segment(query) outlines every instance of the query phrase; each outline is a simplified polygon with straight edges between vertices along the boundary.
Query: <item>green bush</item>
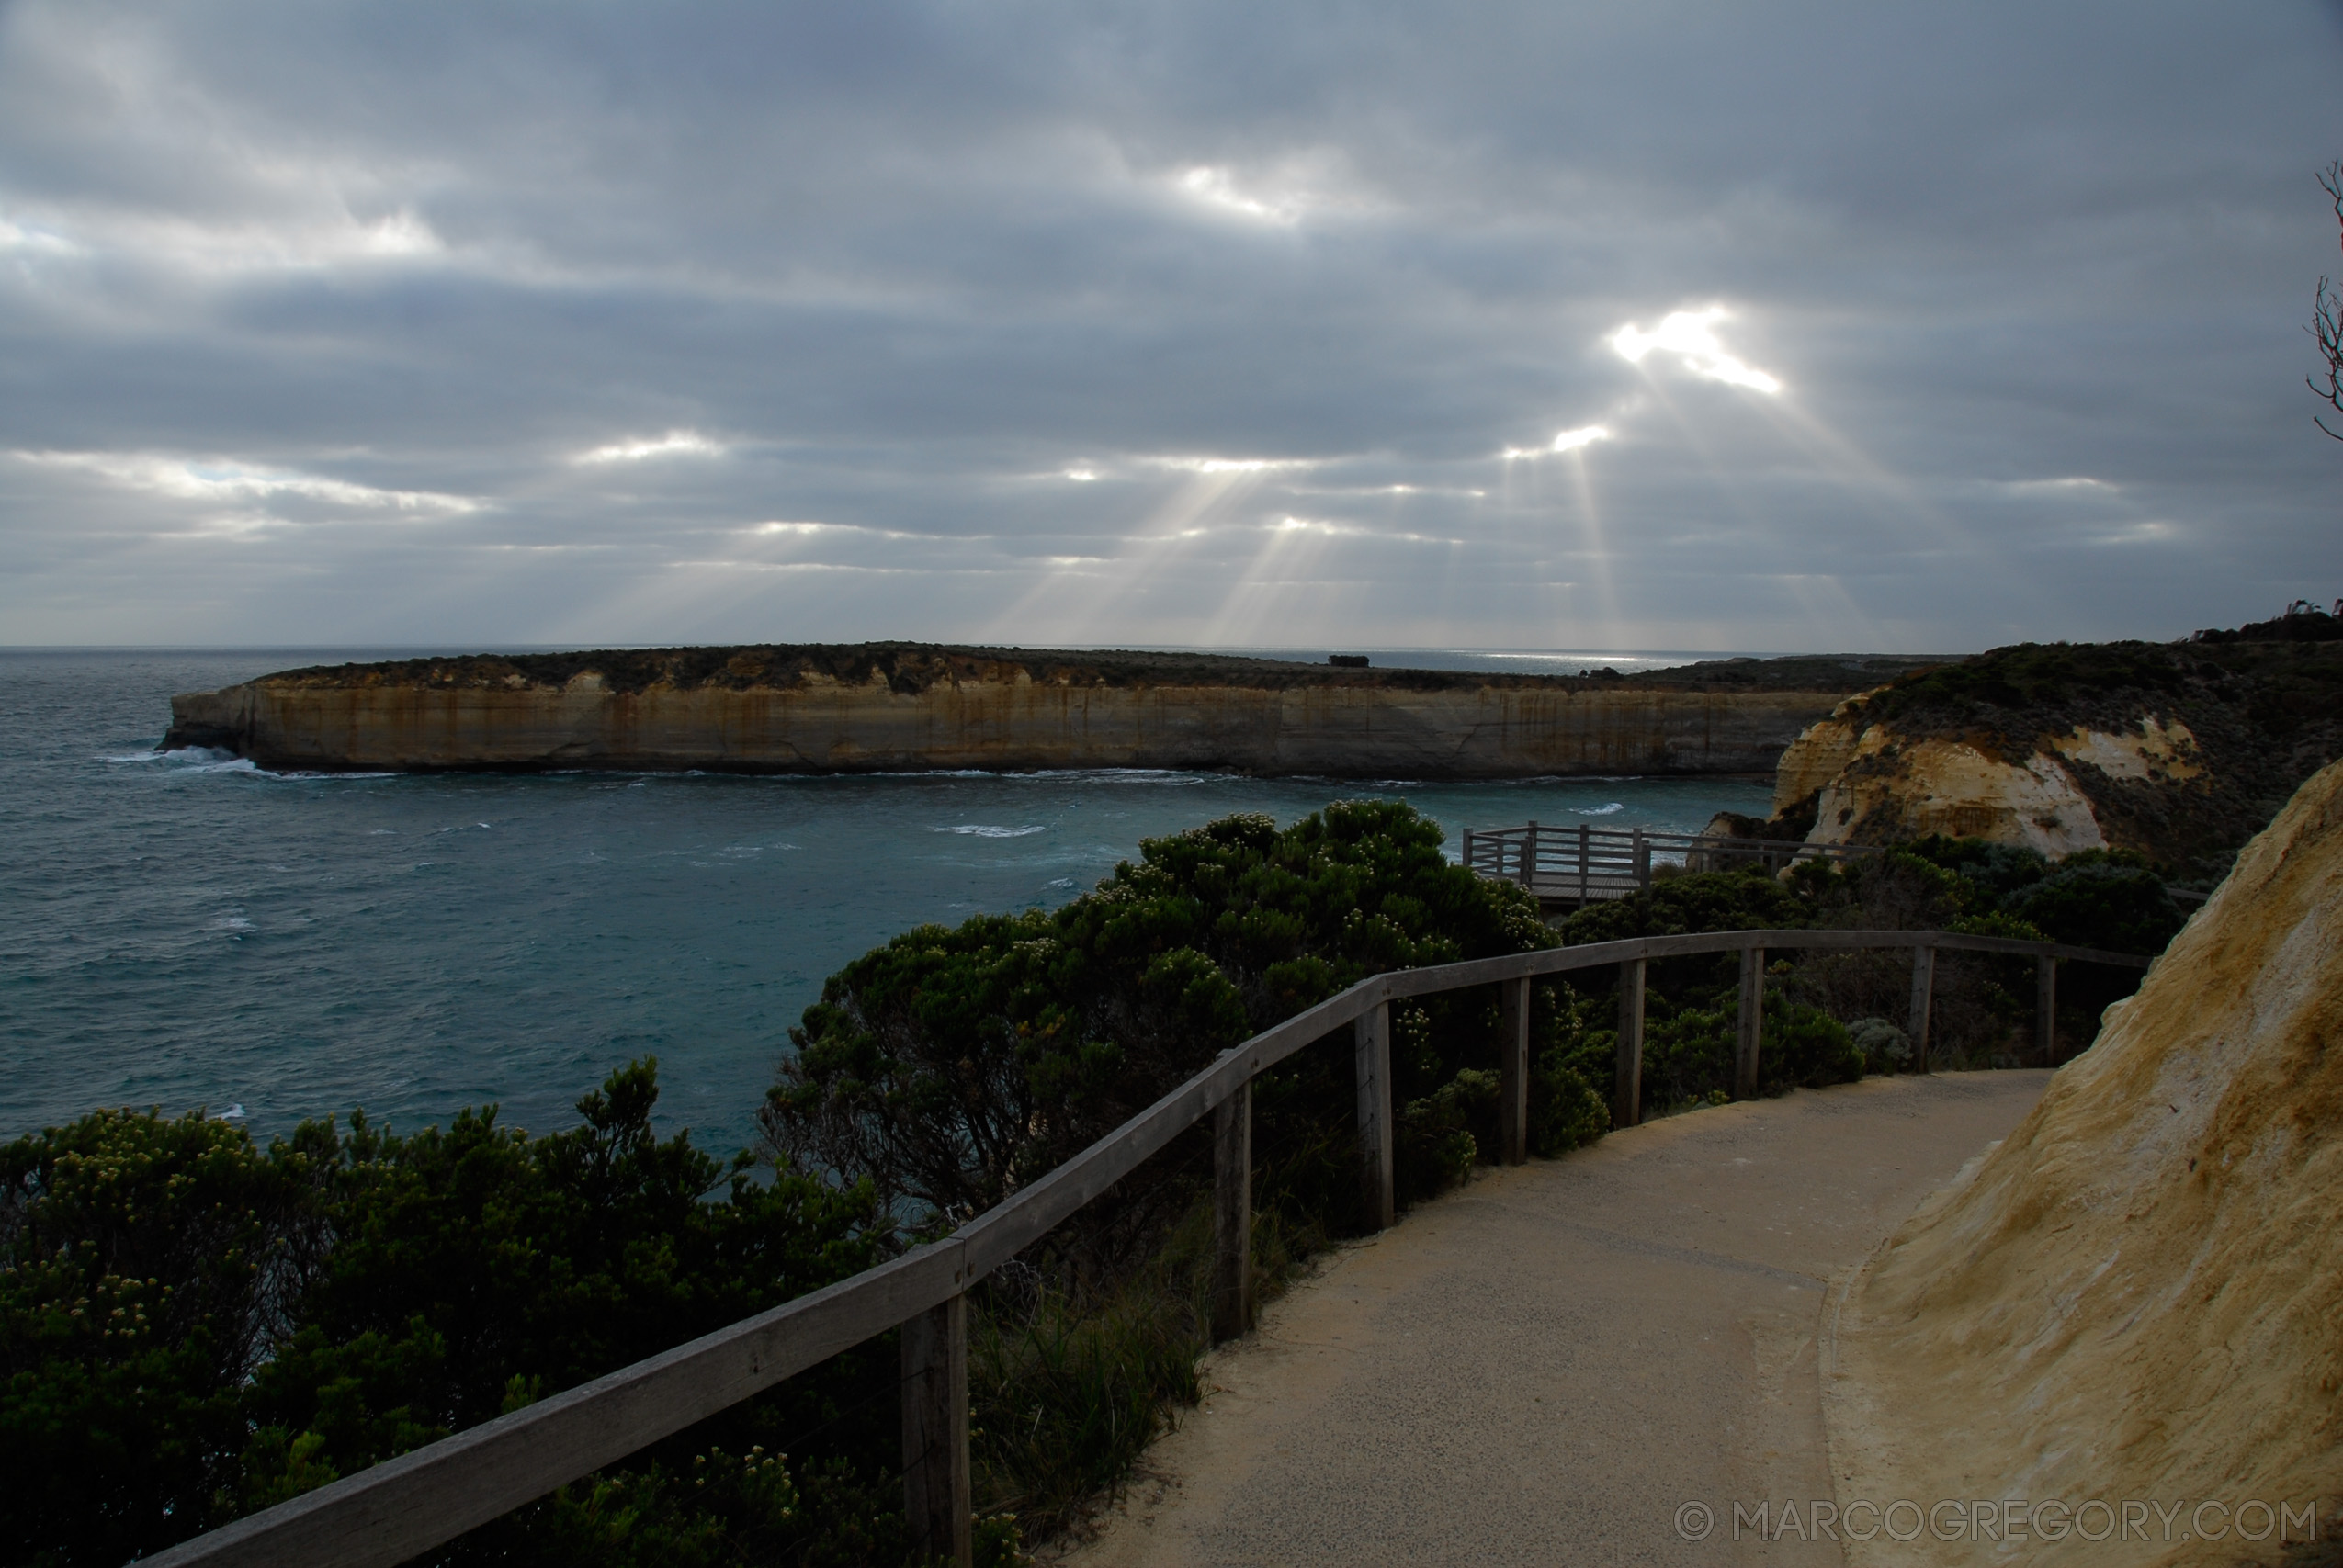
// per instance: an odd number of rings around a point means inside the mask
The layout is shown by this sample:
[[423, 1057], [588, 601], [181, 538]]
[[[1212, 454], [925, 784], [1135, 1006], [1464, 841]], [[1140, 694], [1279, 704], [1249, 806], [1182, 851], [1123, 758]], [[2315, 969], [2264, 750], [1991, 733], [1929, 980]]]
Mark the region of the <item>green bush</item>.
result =
[[1912, 1054], [1908, 1036], [1903, 1031], [1883, 1018], [1868, 1017], [1854, 1021], [1848, 1025], [1849, 1041], [1862, 1055], [1866, 1073], [1893, 1073], [1901, 1071], [1910, 1064]]
[[[1070, 1157], [1244, 1039], [1377, 972], [1527, 951], [1555, 942], [1529, 895], [1447, 862], [1439, 827], [1400, 802], [1340, 802], [1282, 830], [1267, 817], [1242, 814], [1142, 844], [1140, 857], [1063, 908], [909, 931], [834, 975], [805, 1018], [761, 1118], [771, 1154], [785, 1168], [866, 1182], [917, 1229], [941, 1227], [979, 1212]], [[1121, 1476], [1172, 1406], [1194, 1398], [1193, 1360], [1205, 1345], [1200, 1204], [1210, 1178], [1201, 1133], [1190, 1134], [988, 1284], [976, 1301], [982, 1506], [1014, 1511], [1046, 1531], [1064, 1522], [1092, 1490]], [[1252, 1100], [1258, 1256], [1269, 1274], [1333, 1235], [1361, 1228], [1350, 1026], [1255, 1080]], [[1452, 1187], [1495, 1149], [1497, 998], [1490, 987], [1391, 1008], [1396, 1189], [1403, 1204]], [[1534, 987], [1532, 1145], [1556, 1153], [1604, 1131], [1608, 1112], [1573, 1064], [1585, 1030], [1568, 987]]]
[[1770, 987], [1765, 997], [1760, 1040], [1760, 1079], [1762, 1091], [1777, 1092], [1794, 1086], [1816, 1088], [1859, 1079], [1865, 1074], [1865, 1054], [1852, 1043], [1847, 1027], [1818, 1008], [1791, 999], [1779, 989]]
[[1647, 1021], [1642, 1075], [1643, 1099], [1648, 1112], [1662, 1112], [1674, 1108], [1708, 1101], [1713, 1094], [1731, 1092], [1736, 1032], [1732, 1017], [1722, 1010], [1696, 1008], [1668, 1010], [1654, 1008]]
[[1777, 879], [1754, 863], [1747, 869], [1695, 874], [1655, 880], [1650, 889], [1618, 900], [1591, 904], [1573, 913], [1561, 924], [1565, 942], [1573, 946], [1614, 940], [1737, 930], [1782, 928], [1811, 924], [1817, 901], [1805, 888]]
[[[1061, 1163], [1193, 1075], [1219, 1052], [1376, 972], [1524, 951], [1554, 942], [1527, 894], [1445, 861], [1439, 827], [1401, 802], [1339, 802], [1282, 831], [1266, 816], [1239, 815], [1142, 844], [1141, 858], [1059, 908], [912, 931], [847, 965], [806, 1013], [761, 1119], [770, 1147], [785, 1163], [871, 1183], [883, 1199], [936, 1224], [965, 1219]], [[1412, 1192], [1435, 1191], [1472, 1157], [1466, 1145], [1480, 1091], [1457, 1075], [1492, 1059], [1493, 996], [1441, 997], [1393, 1010], [1394, 1102], [1402, 1119], [1401, 1182]], [[1347, 1062], [1300, 1066], [1261, 1092], [1272, 1158], [1284, 1122], [1347, 1112]]]
[[2158, 875], [2134, 857], [2126, 858], [2102, 852], [2083, 852], [2066, 860], [2032, 885], [2010, 893], [1998, 907], [1999, 910], [2039, 929], [2061, 942], [2145, 955], [2161, 953], [2186, 920]]
[[[543, 1138], [500, 1126], [492, 1109], [403, 1138], [355, 1117], [347, 1133], [314, 1122], [261, 1150], [241, 1129], [202, 1117], [106, 1111], [0, 1148], [0, 1461], [9, 1485], [0, 1562], [115, 1565], [857, 1272], [886, 1255], [892, 1229], [867, 1185], [839, 1185], [786, 1172], [772, 1181], [649, 1129], [656, 1077], [647, 1062], [622, 1069], [580, 1104], [583, 1126]], [[892, 1356], [883, 1345], [860, 1351], [453, 1543], [436, 1560], [616, 1564], [641, 1562], [849, 1563], [902, 1551], [891, 1407], [846, 1425], [823, 1462], [792, 1471], [775, 1455], [786, 1438], [893, 1391]]]

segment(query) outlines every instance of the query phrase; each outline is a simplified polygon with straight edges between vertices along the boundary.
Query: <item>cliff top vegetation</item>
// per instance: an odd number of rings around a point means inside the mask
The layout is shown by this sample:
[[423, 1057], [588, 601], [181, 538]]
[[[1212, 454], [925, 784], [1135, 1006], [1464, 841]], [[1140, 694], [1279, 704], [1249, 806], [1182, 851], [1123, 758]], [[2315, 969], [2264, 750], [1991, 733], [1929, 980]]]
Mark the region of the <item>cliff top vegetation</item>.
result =
[[1446, 691], [1488, 687], [1598, 690], [1851, 692], [1935, 660], [1897, 655], [1831, 655], [1712, 660], [1627, 676], [1602, 669], [1569, 676], [1468, 671], [1341, 667], [1265, 658], [1181, 651], [1033, 649], [897, 642], [871, 642], [468, 655], [304, 668], [264, 676], [255, 684], [314, 687], [386, 686], [556, 688], [584, 673], [598, 675], [608, 690], [631, 693], [652, 689], [789, 690], [827, 683], [885, 686], [900, 694], [914, 694], [940, 684], [979, 682], [1091, 687], [1190, 685], [1272, 690], [1314, 687]]
[[2052, 738], [2084, 730], [2132, 733], [2146, 719], [2184, 724], [2194, 775], [2184, 779], [2115, 777], [2081, 757], [2064, 760], [2111, 841], [2136, 846], [2156, 861], [2201, 877], [2217, 876], [2237, 847], [2268, 824], [2303, 780], [2343, 753], [2343, 642], [2289, 629], [2337, 619], [2315, 611], [2177, 643], [2021, 644], [1905, 676], [1859, 700], [1852, 717], [1888, 725], [1900, 739], [1952, 739], [2005, 760], [2021, 762]]

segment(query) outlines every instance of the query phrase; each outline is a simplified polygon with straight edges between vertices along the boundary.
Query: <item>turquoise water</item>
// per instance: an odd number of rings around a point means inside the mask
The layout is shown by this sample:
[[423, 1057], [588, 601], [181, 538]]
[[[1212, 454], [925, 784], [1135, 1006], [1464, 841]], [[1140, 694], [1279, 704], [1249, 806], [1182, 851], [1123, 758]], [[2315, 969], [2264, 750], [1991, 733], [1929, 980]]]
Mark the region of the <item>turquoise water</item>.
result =
[[572, 1103], [616, 1065], [648, 1052], [661, 1058], [665, 1121], [723, 1150], [741, 1145], [792, 1024], [830, 972], [916, 923], [1062, 903], [1135, 854], [1139, 840], [1243, 809], [1290, 821], [1338, 797], [1397, 795], [1457, 830], [1527, 820], [1695, 830], [1717, 809], [1765, 810], [1771, 791], [1761, 781], [1603, 779], [1437, 786], [1124, 772], [790, 779], [659, 775], [286, 777], [204, 753], [155, 756], [172, 692], [208, 689], [277, 669], [389, 655], [357, 649], [256, 652], [0, 652], [0, 818], [8, 837], [0, 880], [0, 1139], [113, 1104], [236, 1111], [262, 1136], [353, 1105], [410, 1129], [488, 1100], [532, 1130], [572, 1124]]

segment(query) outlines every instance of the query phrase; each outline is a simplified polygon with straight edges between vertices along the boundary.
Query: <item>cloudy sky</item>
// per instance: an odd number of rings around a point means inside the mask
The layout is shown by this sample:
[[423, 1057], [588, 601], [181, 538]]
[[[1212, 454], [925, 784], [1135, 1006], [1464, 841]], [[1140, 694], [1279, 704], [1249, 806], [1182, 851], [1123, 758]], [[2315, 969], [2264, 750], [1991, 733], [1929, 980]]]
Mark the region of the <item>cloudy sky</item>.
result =
[[2022, 638], [2168, 637], [2343, 593], [2343, 447], [2312, 427], [2310, 297], [2343, 257], [2315, 172], [2343, 153], [2343, 4], [1644, 4], [966, 0], [806, 4], [16, 0], [0, 5], [0, 644], [413, 645], [922, 638], [1083, 645], [1960, 650]]

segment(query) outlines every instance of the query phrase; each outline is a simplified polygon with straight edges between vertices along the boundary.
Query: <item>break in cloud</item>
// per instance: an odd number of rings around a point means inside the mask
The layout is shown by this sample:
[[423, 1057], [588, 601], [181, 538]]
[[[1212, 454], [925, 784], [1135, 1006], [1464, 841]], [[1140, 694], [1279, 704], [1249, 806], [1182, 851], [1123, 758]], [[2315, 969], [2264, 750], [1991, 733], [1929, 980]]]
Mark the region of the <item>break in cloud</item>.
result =
[[2343, 452], [2311, 428], [2304, 321], [2315, 276], [2343, 270], [2314, 171], [2343, 152], [2343, 11], [2329, 4], [1851, 6], [1228, 4], [507, 5], [16, 0], [0, 27], [0, 643], [562, 643], [912, 637], [1088, 644], [1958, 649], [2020, 637], [2168, 636], [2343, 592]]

